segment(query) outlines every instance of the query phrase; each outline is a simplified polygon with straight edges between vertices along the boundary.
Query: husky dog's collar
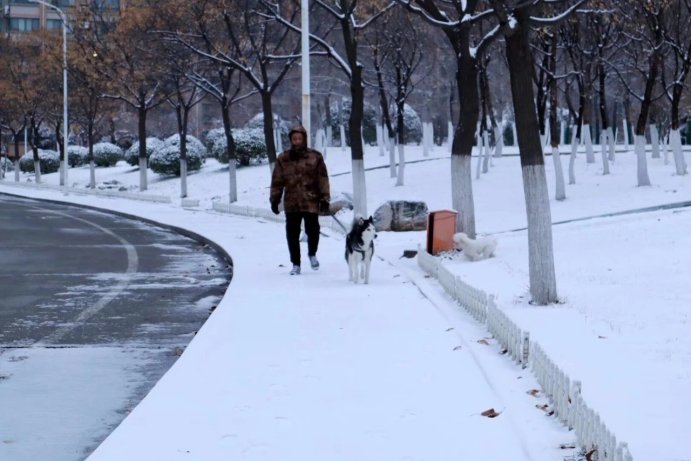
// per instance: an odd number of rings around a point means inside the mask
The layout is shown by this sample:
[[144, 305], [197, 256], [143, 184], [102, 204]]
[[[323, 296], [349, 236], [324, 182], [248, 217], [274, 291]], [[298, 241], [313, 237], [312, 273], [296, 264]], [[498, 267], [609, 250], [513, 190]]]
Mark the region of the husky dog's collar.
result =
[[[352, 247], [352, 249], [353, 251], [361, 254], [363, 260], [365, 260], [365, 250], [354, 247]], [[369, 245], [368, 249], [374, 248], [374, 241], [371, 241], [370, 245]]]

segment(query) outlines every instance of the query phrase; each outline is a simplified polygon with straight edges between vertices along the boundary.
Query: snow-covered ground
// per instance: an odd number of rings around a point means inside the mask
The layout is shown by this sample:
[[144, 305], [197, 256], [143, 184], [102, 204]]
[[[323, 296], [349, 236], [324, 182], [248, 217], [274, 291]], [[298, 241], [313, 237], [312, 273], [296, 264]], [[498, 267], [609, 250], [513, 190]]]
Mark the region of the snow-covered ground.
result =
[[[478, 341], [487, 334], [465, 317], [449, 318], [454, 309], [450, 300], [426, 298], [403, 271], [376, 260], [370, 286], [349, 284], [342, 254], [342, 236], [324, 237], [320, 244], [321, 271], [288, 277], [282, 225], [258, 220], [182, 210], [176, 207], [94, 197], [63, 196], [53, 191], [21, 190], [21, 195], [88, 204], [140, 215], [162, 223], [188, 228], [224, 246], [234, 258], [234, 278], [225, 297], [178, 361], [127, 418], [90, 457], [90, 461], [166, 459], [171, 460], [285, 459], [376, 460], [424, 459], [561, 460], [569, 450], [560, 450], [559, 444], [572, 441], [573, 436], [534, 406], [545, 401], [525, 393], [538, 386], [533, 377]], [[501, 414], [493, 419], [480, 415], [491, 408]], [[0, 185], [0, 191], [13, 192], [12, 188]]]
[[[184, 455], [231, 457], [244, 451], [247, 459], [300, 458], [359, 459], [450, 459], [462, 453], [471, 459], [522, 459], [518, 446], [533, 459], [563, 459], [556, 445], [572, 439], [546, 418], [534, 419], [536, 411], [524, 413], [527, 380], [516, 381], [509, 366], [475, 342], [485, 335], [458, 311], [434, 306], [446, 316], [441, 322], [431, 306], [409, 282], [423, 277], [413, 261], [396, 261], [402, 250], [424, 242], [424, 232], [380, 234], [378, 252], [396, 265], [377, 264], [372, 287], [347, 287], [339, 242], [328, 238], [322, 242], [323, 270], [294, 281], [285, 276], [286, 251], [280, 226], [246, 219], [196, 214], [168, 206], [81, 197], [69, 199], [146, 212], [201, 228], [203, 234], [228, 244], [238, 272], [223, 303], [234, 307], [215, 313], [180, 361], [94, 457], [95, 461], [152, 455], [173, 440]], [[557, 225], [553, 229], [559, 294], [565, 304], [543, 308], [528, 306], [526, 232], [505, 233], [527, 226], [519, 157], [494, 159], [494, 167], [473, 184], [477, 229], [480, 233], [501, 233], [496, 259], [471, 264], [458, 257], [448, 262], [450, 268], [476, 287], [499, 296], [500, 305], [541, 344], [558, 366], [583, 382], [583, 395], [620, 439], [628, 442], [635, 460], [689, 460], [690, 431], [690, 208]], [[575, 185], [567, 185], [567, 201], [550, 202], [553, 222], [690, 200], [690, 176], [676, 177], [673, 164], [665, 165], [662, 159], [648, 159], [652, 187], [636, 188], [636, 158], [632, 152], [619, 153], [609, 175], [603, 177], [600, 162], [587, 166], [583, 153], [578, 156]], [[449, 160], [439, 159], [406, 165], [406, 186], [396, 188], [387, 168], [366, 172], [369, 212], [390, 199], [422, 200], [431, 210], [451, 207]], [[213, 200], [226, 201], [227, 169], [210, 159], [201, 171], [189, 177], [190, 198], [199, 198], [206, 209]], [[269, 169], [262, 166], [238, 170], [240, 204], [267, 208]], [[119, 167], [98, 171], [98, 182], [113, 179], [137, 187], [137, 169]], [[327, 152], [327, 164], [331, 174], [350, 171], [350, 153], [334, 147]], [[150, 173], [150, 192], [178, 197], [179, 181], [159, 178]], [[477, 361], [446, 355], [460, 338], [441, 335], [451, 323], [469, 346], [453, 352], [469, 352]], [[463, 395], [479, 405], [509, 412], [491, 420], [467, 416], [487, 408], [468, 410]], [[486, 395], [473, 370], [482, 369], [500, 398], [485, 406]], [[389, 160], [372, 147], [366, 151], [365, 168], [386, 165]], [[351, 175], [332, 177], [332, 194], [352, 190]], [[149, 414], [161, 414], [166, 432], [145, 431]], [[224, 380], [226, 385], [195, 395], [202, 378]], [[147, 432], [149, 446], [140, 450], [124, 442]], [[87, 183], [87, 169], [70, 169], [70, 183]], [[553, 159], [546, 157], [549, 190], [554, 193]], [[408, 148], [407, 161], [423, 159], [421, 148]], [[228, 402], [204, 413], [199, 408], [215, 401]], [[20, 191], [27, 194], [58, 198], [55, 192]], [[488, 426], [496, 437], [481, 450]], [[507, 440], [506, 452], [492, 452], [499, 440]], [[491, 426], [505, 416], [512, 421], [500, 429]], [[449, 157], [439, 147], [430, 157]], [[167, 395], [181, 393], [171, 407]], [[221, 360], [228, 372], [212, 369]], [[44, 175], [46, 180], [57, 184], [57, 175]], [[563, 166], [567, 173], [568, 156], [562, 156]], [[406, 418], [407, 410], [420, 416]]]

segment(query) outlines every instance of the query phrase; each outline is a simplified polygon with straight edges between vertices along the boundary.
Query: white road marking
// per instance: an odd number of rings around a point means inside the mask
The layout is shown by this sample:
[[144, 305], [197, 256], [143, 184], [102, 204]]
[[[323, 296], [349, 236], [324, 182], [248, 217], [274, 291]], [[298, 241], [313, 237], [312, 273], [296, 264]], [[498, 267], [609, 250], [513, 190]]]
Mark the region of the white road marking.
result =
[[64, 216], [87, 224], [94, 227], [118, 240], [125, 249], [127, 253], [128, 264], [123, 278], [93, 305], [82, 311], [77, 317], [72, 320], [71, 325], [67, 325], [60, 327], [54, 332], [36, 342], [35, 345], [41, 345], [47, 343], [56, 343], [77, 326], [81, 322], [85, 321], [92, 317], [105, 307], [125, 290], [129, 285], [133, 278], [133, 274], [137, 272], [139, 260], [136, 248], [126, 240], [112, 231], [86, 219], [75, 217], [63, 212], [34, 207], [39, 210]]

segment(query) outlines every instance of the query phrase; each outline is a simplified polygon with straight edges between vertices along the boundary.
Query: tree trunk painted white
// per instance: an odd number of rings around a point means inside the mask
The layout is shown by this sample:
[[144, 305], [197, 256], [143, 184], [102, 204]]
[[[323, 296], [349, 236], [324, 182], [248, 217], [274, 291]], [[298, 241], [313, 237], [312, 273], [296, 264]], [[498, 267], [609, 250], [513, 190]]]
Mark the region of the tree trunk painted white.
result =
[[381, 125], [377, 125], [377, 143], [379, 150], [379, 156], [382, 156], [381, 157], [385, 155], [384, 144], [384, 131], [382, 126]]
[[517, 134], [516, 123], [511, 123], [513, 132], [513, 146], [518, 147], [518, 136]]
[[495, 128], [495, 135], [496, 143], [494, 152], [493, 156], [497, 158], [501, 158], [503, 154], [504, 142], [501, 125]]
[[277, 153], [282, 153], [284, 149], [282, 142], [282, 138], [280, 129], [276, 129], [276, 144]]
[[186, 198], [188, 194], [187, 193], [187, 163], [185, 159], [180, 159], [180, 169], [181, 177], [180, 175], [181, 183], [181, 193], [180, 198]]
[[572, 125], [572, 129], [571, 152], [569, 164], [569, 184], [576, 184], [575, 169], [575, 163], [577, 155], [578, 142], [577, 137], [577, 129], [576, 125]]
[[658, 130], [655, 124], [650, 124], [649, 126], [651, 139], [652, 143], [652, 158], [657, 158], [655, 159], [661, 158], [660, 153], [659, 135]]
[[404, 186], [405, 161], [405, 147], [402, 143], [398, 145], [399, 158], [399, 162], [397, 178], [396, 186]]
[[679, 129], [675, 130], [671, 130], [670, 139], [672, 144], [673, 156], [674, 161], [677, 175], [685, 175], [687, 170], [686, 162], [684, 156], [682, 152], [682, 146], [680, 130]]
[[20, 180], [20, 175], [19, 160], [14, 160], [14, 170], [15, 182], [19, 182]]
[[590, 125], [583, 125], [582, 130], [582, 137], [584, 141], [586, 153], [586, 159], [588, 164], [595, 163], [595, 158], [592, 139], [591, 134]]
[[629, 135], [628, 137], [629, 132], [627, 128], [627, 120], [623, 119], [622, 123], [623, 125], [623, 143], [627, 148], [630, 144], [629, 143]]
[[35, 183], [37, 184], [41, 183], [40, 163], [40, 161], [34, 161], [35, 175]]
[[332, 127], [330, 126], [327, 127], [327, 131], [326, 138], [327, 136], [326, 146], [328, 147], [332, 147], [333, 145], [333, 138]]
[[423, 139], [422, 137], [423, 151], [423, 156], [425, 157], [429, 157], [429, 136], [428, 125], [427, 123], [423, 123], [422, 127], [422, 131]]
[[613, 130], [609, 128], [608, 132], [609, 154], [609, 160], [614, 163], [615, 161], [615, 154], [616, 144], [617, 134], [617, 130], [613, 134]]
[[664, 165], [668, 165], [670, 163], [669, 158], [669, 148], [668, 148], [670, 141], [670, 134], [667, 141], [665, 137], [665, 135], [661, 140], [661, 146], [663, 153]]
[[474, 150], [477, 152], [477, 157], [476, 176], [476, 180], [479, 180], [481, 177], [481, 168], [483, 157], [482, 147], [478, 142]]
[[340, 128], [340, 132], [341, 148], [342, 152], [345, 152], [346, 148], [346, 141], [345, 128], [343, 124], [341, 124], [339, 128]]
[[354, 160], [352, 162], [353, 192], [354, 202], [354, 212], [356, 215], [367, 216], [367, 196], [364, 165], [364, 160]]
[[475, 217], [472, 183], [471, 178], [471, 156], [452, 155], [451, 162], [452, 176], [452, 205], [454, 210], [457, 211], [457, 232], [465, 232], [470, 238], [476, 238]]
[[629, 145], [636, 146], [636, 137], [634, 129], [634, 128], [633, 124], [630, 128], [629, 132], [630, 134], [630, 140], [632, 140], [632, 144]]
[[229, 203], [235, 203], [238, 199], [237, 187], [237, 183], [236, 168], [237, 166], [235, 161], [229, 161]]
[[553, 250], [552, 227], [550, 204], [546, 175], [544, 165], [528, 165], [521, 168], [522, 172], [526, 206], [528, 229], [529, 263], [530, 293], [534, 303], [540, 305], [547, 305], [558, 301]]
[[610, 174], [608, 157], [608, 153], [607, 130], [603, 130], [601, 133], [601, 149], [603, 169], [603, 175], [606, 175]]
[[559, 145], [566, 144], [566, 123], [563, 121], [561, 121], [560, 124], [560, 138]]
[[638, 186], [650, 186], [651, 184], [648, 173], [646, 153], [646, 140], [645, 136], [641, 136], [637, 135], [635, 139], [635, 152], [637, 156], [637, 174]]
[[554, 166], [556, 182], [556, 192], [555, 199], [559, 201], [566, 199], [565, 184], [564, 176], [559, 149], [560, 148], [552, 147], [552, 154]]
[[390, 162], [390, 178], [394, 178], [397, 177], [396, 161], [395, 146], [395, 138], [391, 137], [393, 138], [389, 138], [388, 146]]
[[546, 140], [547, 136], [544, 134], [540, 134], [541, 143], [541, 147], [543, 150], [543, 148], [546, 144]]
[[435, 150], [434, 129], [433, 124], [429, 122], [429, 153], [433, 153]]
[[489, 173], [490, 152], [489, 139], [488, 133], [486, 130], [483, 134], [483, 149], [484, 153], [483, 164], [483, 173]]
[[147, 158], [139, 158], [139, 162], [140, 184], [140, 192], [146, 191], [148, 189], [147, 166]]
[[60, 162], [59, 172], [60, 178], [60, 186], [64, 186], [65, 184], [65, 176], [64, 172], [65, 164], [64, 160], [61, 159]]
[[92, 159], [89, 166], [90, 168], [90, 188], [95, 190], [96, 184], [95, 163]]
[[451, 152], [453, 142], [454, 134], [454, 127], [452, 122], [448, 120], [448, 126], [447, 147], [450, 152]]

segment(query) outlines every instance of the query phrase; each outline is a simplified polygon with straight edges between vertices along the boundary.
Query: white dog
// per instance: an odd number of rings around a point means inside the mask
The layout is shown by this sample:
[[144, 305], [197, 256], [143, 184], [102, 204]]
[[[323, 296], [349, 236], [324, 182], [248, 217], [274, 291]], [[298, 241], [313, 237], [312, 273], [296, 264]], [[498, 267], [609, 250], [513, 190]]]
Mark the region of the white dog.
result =
[[[372, 216], [367, 219], [360, 217], [356, 217], [353, 222], [352, 229], [346, 237], [345, 257], [349, 270], [349, 280], [357, 284], [359, 280], [359, 278], [364, 280], [364, 284], [368, 284], [370, 275], [370, 266], [375, 253], [374, 239], [378, 238]], [[360, 266], [360, 277], [358, 271]]]
[[476, 239], [476, 240], [469, 238], [467, 234], [461, 232], [453, 235], [453, 240], [458, 248], [461, 248], [466, 255], [473, 261], [479, 261], [483, 255], [486, 259], [493, 256], [498, 243], [497, 239], [489, 237]]

